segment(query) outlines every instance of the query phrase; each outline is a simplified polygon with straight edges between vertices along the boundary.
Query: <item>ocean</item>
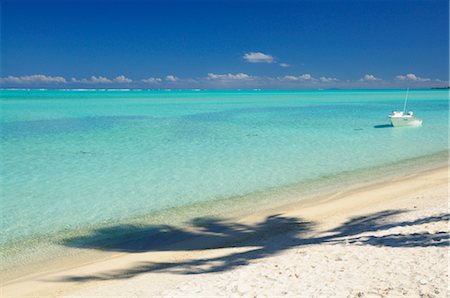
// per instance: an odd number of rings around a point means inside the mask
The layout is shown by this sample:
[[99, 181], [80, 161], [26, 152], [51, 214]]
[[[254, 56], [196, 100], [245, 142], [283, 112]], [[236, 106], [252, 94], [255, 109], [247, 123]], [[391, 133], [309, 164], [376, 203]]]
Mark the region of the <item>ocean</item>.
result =
[[394, 172], [403, 164], [420, 166], [448, 155], [449, 107], [449, 90], [410, 90], [408, 108], [425, 121], [421, 127], [394, 128], [390, 126], [387, 116], [393, 109], [402, 110], [406, 90], [241, 91], [157, 91], [135, 90], [126, 91], [90, 90], [1, 90], [1, 232], [0, 247], [5, 266], [30, 262], [44, 256], [47, 248], [64, 250], [61, 240], [70, 235], [86, 234], [95, 229], [118, 224], [183, 220], [187, 217], [225, 212], [228, 200], [235, 206], [250, 200], [258, 205], [258, 197], [276, 197], [281, 200], [284, 193], [295, 194], [322, 188], [327, 178], [342, 182], [352, 173], [370, 180], [371, 170], [376, 169], [379, 176], [388, 169]]

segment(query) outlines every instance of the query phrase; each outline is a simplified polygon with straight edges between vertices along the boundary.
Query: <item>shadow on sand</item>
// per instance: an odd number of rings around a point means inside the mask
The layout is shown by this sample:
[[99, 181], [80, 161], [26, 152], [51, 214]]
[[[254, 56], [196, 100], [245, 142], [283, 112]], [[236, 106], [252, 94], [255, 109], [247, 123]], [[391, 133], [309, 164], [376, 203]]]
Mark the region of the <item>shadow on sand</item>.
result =
[[333, 244], [385, 246], [392, 247], [440, 247], [449, 245], [449, 232], [404, 234], [391, 234], [380, 236], [364, 235], [364, 233], [386, 230], [397, 227], [412, 226], [429, 223], [449, 220], [449, 214], [422, 218], [412, 221], [396, 222], [394, 217], [407, 211], [399, 210], [390, 210], [359, 217], [355, 217], [338, 227], [315, 236], [311, 236], [315, 224], [295, 218], [278, 215], [269, 216], [263, 221], [254, 225], [247, 225], [214, 218], [197, 218], [192, 221], [189, 228], [179, 228], [168, 225], [142, 226], [117, 226], [99, 229], [87, 236], [66, 239], [64, 244], [71, 247], [109, 251], [135, 253], [155, 251], [187, 251], [207, 249], [230, 248], [245, 248], [245, 252], [241, 250], [217, 257], [188, 260], [182, 260], [174, 262], [142, 262], [131, 268], [121, 270], [109, 271], [98, 274], [79, 276], [66, 276], [59, 281], [81, 282], [95, 280], [128, 279], [147, 272], [167, 272], [179, 274], [195, 274], [221, 272], [249, 264], [252, 261], [276, 254], [288, 249], [307, 245], [328, 243]]

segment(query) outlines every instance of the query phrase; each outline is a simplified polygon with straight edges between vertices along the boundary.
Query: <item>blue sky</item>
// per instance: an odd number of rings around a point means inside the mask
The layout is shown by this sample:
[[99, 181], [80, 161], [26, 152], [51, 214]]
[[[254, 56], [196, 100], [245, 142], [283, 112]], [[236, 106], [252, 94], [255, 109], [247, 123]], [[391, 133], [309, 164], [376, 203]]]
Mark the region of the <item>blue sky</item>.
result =
[[448, 1], [427, 0], [295, 1], [143, 1], [109, 1], [103, 0], [81, 1], [45, 1], [3, 0], [1, 12], [1, 83], [3, 87], [44, 88], [188, 88], [228, 89], [247, 88], [278, 89], [427, 87], [448, 85]]

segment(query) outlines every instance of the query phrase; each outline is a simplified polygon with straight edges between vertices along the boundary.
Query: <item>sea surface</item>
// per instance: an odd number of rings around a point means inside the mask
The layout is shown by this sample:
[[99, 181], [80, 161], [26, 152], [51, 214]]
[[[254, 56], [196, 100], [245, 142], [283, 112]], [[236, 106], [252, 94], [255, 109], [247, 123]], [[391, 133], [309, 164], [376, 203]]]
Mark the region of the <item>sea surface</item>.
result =
[[319, 188], [321, 179], [377, 168], [382, 172], [384, 167], [404, 162], [421, 163], [428, 159], [448, 153], [448, 134], [449, 94], [447, 90], [413, 90], [409, 92], [408, 108], [425, 121], [422, 127], [396, 128], [390, 127], [387, 116], [393, 109], [402, 110], [406, 90], [262, 91], [122, 91], [2, 90], [0, 115], [1, 149], [1, 234], [0, 245], [5, 263], [30, 262], [37, 247], [56, 246], [65, 235], [74, 235], [104, 226], [130, 222], [140, 218], [148, 220], [170, 210], [172, 214], [180, 214], [187, 208], [198, 210], [212, 202], [239, 199], [243, 201], [255, 194], [283, 192], [285, 188], [305, 187], [313, 184]]

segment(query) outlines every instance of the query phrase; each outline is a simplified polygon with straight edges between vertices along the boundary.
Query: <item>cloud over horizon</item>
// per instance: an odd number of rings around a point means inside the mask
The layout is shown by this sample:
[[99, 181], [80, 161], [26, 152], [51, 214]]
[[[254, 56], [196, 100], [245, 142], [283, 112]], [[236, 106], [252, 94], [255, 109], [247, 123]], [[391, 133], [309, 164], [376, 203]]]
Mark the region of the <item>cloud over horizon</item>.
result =
[[65, 83], [67, 82], [65, 78], [60, 76], [49, 76], [40, 74], [36, 74], [36, 75], [16, 76], [8, 76], [0, 79], [1, 84], [2, 83], [29, 84], [42, 83], [46, 84], [51, 83]]
[[99, 76], [100, 77], [92, 76], [91, 75], [90, 81], [88, 80], [85, 82], [92, 83], [112, 83], [112, 80], [109, 79], [105, 77]]
[[364, 77], [359, 80], [361, 81], [380, 81], [381, 79], [371, 74], [366, 74], [363, 76]]
[[117, 76], [113, 81], [119, 83], [131, 83], [132, 81], [132, 80], [128, 78], [123, 75], [119, 75], [121, 76]]
[[396, 78], [397, 80], [408, 81], [415, 81], [422, 82], [431, 81], [431, 79], [429, 78], [423, 78], [416, 75], [412, 73], [408, 73], [410, 74], [402, 75], [397, 75]]
[[219, 73], [209, 72], [206, 76], [202, 76], [194, 78], [180, 78], [172, 74], [170, 74], [164, 77], [150, 76], [145, 79], [134, 80], [123, 75], [120, 75], [112, 79], [104, 76], [92, 76], [88, 79], [84, 78], [79, 79], [75, 78], [68, 80], [61, 76], [55, 76], [39, 74], [20, 76], [7, 76], [0, 79], [1, 86], [4, 88], [44, 88], [48, 86], [57, 86], [57, 88], [76, 88], [86, 86], [93, 88], [104, 88], [106, 85], [109, 88], [120, 88], [124, 86], [128, 88], [149, 88], [207, 89], [218, 89], [222, 88], [229, 89], [252, 89], [256, 88], [261, 89], [332, 88], [395, 88], [416, 87], [420, 88], [435, 87], [444, 87], [448, 86], [448, 81], [436, 79], [425, 78], [412, 73], [402, 75], [398, 75], [391, 79], [384, 80], [371, 74], [365, 74], [362, 78], [356, 79], [348, 79], [342, 80], [332, 76], [320, 75], [322, 76], [314, 76], [310, 73], [298, 74], [291, 74], [277, 77], [271, 76], [257, 76], [242, 72], [232, 73]]
[[71, 78], [70, 82], [74, 83], [89, 84], [101, 84], [122, 83], [132, 83], [133, 81], [123, 75], [120, 75], [113, 79], [112, 79], [102, 76], [92, 76], [88, 79], [83, 78], [81, 79]]
[[318, 78], [313, 77], [311, 74], [307, 73], [306, 74], [298, 75], [287, 75], [283, 77], [282, 77], [278, 79], [282, 81], [295, 82], [300, 82], [298, 83], [306, 82], [315, 83], [313, 84], [322, 83], [336, 83], [340, 81], [340, 80], [334, 77], [321, 76]]
[[208, 73], [208, 74], [207, 78], [211, 80], [223, 79], [234, 80], [248, 80], [253, 78], [253, 77], [247, 74], [243, 73], [231, 74], [232, 73], [224, 74], [220, 74]]
[[167, 81], [171, 82], [175, 82], [179, 80], [178, 78], [173, 75], [167, 75], [165, 79]]
[[304, 74], [297, 76], [291, 75], [287, 75], [281, 78], [281, 80], [290, 81], [312, 81], [313, 79], [312, 75], [310, 74]]
[[148, 83], [158, 83], [162, 82], [162, 79], [158, 77], [150, 77], [146, 79], [141, 80], [143, 81], [141, 82]]
[[336, 78], [332, 77], [326, 77], [322, 76], [318, 79], [322, 82], [327, 82], [325, 83], [331, 82], [335, 82], [340, 81]]

